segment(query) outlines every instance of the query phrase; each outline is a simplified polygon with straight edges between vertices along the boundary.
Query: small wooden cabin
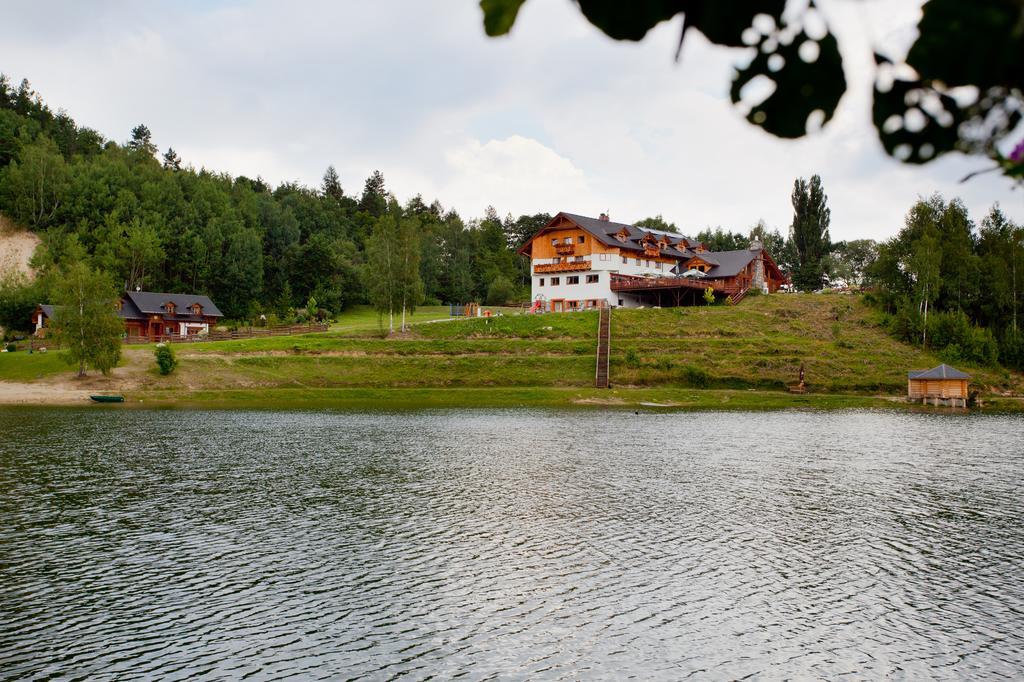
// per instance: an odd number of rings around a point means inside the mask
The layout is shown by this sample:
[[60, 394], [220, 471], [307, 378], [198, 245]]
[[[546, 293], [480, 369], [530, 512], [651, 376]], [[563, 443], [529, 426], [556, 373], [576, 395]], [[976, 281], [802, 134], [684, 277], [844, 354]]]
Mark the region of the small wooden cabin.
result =
[[968, 387], [971, 376], [945, 364], [941, 364], [937, 367], [927, 370], [916, 370], [908, 373], [908, 399], [913, 402], [921, 402], [926, 404], [941, 405], [956, 407], [966, 407], [968, 396]]

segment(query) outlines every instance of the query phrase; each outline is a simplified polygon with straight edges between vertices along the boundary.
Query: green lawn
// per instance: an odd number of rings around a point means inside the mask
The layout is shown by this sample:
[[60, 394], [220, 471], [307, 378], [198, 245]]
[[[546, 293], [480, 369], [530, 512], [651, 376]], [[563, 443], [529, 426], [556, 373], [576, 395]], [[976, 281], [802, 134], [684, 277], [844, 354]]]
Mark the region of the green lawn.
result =
[[0, 353], [0, 380], [20, 382], [28, 382], [44, 378], [62, 372], [69, 372], [72, 368], [63, 360], [63, 351], [51, 351], [44, 353], [34, 352], [30, 354], [26, 351], [19, 351], [11, 353]]

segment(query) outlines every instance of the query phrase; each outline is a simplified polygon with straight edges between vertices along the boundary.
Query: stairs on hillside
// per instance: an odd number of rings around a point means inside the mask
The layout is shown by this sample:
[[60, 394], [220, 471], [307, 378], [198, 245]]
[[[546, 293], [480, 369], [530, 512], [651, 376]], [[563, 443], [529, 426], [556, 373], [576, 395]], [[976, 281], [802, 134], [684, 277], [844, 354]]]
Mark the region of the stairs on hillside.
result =
[[596, 388], [609, 388], [610, 325], [611, 315], [611, 308], [606, 305], [599, 308], [599, 322], [595, 382]]

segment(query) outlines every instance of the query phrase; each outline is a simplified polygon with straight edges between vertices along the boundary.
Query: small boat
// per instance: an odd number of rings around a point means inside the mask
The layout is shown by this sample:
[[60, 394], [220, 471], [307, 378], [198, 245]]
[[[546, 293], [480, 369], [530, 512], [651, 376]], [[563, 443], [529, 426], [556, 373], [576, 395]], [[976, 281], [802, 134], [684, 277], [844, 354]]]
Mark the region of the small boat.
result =
[[118, 395], [113, 395], [109, 396], [105, 395], [93, 395], [89, 397], [93, 401], [99, 403], [121, 403], [125, 401], [125, 397]]

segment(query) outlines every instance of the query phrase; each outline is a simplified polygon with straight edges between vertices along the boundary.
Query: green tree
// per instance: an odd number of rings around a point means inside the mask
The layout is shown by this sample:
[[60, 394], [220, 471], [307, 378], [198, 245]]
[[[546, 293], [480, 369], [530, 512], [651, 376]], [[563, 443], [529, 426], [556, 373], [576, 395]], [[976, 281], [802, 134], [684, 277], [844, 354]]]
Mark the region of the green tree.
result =
[[124, 326], [117, 312], [116, 304], [118, 299], [115, 287], [106, 275], [93, 270], [83, 263], [73, 263], [64, 268], [54, 287], [54, 318], [51, 324], [51, 331], [58, 343], [66, 349], [65, 358], [70, 365], [78, 364], [78, 376], [84, 376], [87, 368], [97, 369], [107, 376], [120, 360], [121, 342]]
[[329, 164], [322, 179], [321, 188], [321, 194], [326, 197], [336, 200], [340, 200], [344, 197], [344, 193], [340, 183], [340, 179], [334, 166]]
[[504, 305], [514, 300], [516, 291], [514, 285], [510, 280], [503, 276], [498, 276], [489, 285], [486, 298], [486, 304], [495, 306]]
[[131, 138], [126, 145], [129, 150], [146, 155], [148, 157], [153, 157], [158, 150], [157, 146], [152, 140], [152, 134], [148, 127], [143, 124], [140, 124], [131, 130]]
[[358, 204], [358, 210], [368, 214], [376, 218], [382, 216], [388, 209], [387, 194], [383, 175], [379, 170], [375, 170], [365, 182], [364, 189]]
[[709, 286], [704, 290], [703, 297], [706, 303], [706, 305], [710, 306], [714, 303], [715, 299], [714, 289]]
[[398, 251], [399, 227], [400, 218], [397, 207], [392, 205], [392, 209], [377, 219], [366, 247], [367, 266], [364, 271], [365, 283], [369, 300], [380, 316], [387, 315], [389, 333], [394, 333], [394, 315], [400, 299], [398, 276], [400, 259]]
[[678, 234], [680, 231], [677, 226], [673, 223], [665, 221], [660, 213], [657, 216], [645, 218], [634, 223], [635, 227], [666, 232], [674, 233]]
[[868, 272], [878, 256], [878, 245], [875, 241], [868, 239], [860, 239], [840, 242], [834, 245], [828, 261], [828, 271], [830, 276], [834, 278], [841, 278], [856, 286], [863, 285]]
[[155, 359], [158, 366], [159, 373], [165, 376], [170, 374], [176, 367], [178, 363], [171, 345], [168, 343], [158, 343], [155, 349]]
[[405, 332], [407, 328], [406, 319], [407, 313], [412, 315], [423, 298], [423, 285], [420, 273], [420, 248], [419, 235], [420, 221], [416, 216], [400, 216], [398, 224], [397, 263], [398, 270], [397, 275], [397, 293], [402, 313], [401, 331]]
[[812, 291], [821, 288], [826, 266], [825, 258], [831, 247], [829, 232], [830, 218], [830, 210], [827, 206], [827, 200], [819, 175], [813, 175], [808, 183], [801, 177], [795, 181], [791, 198], [794, 211], [794, 215], [790, 230], [791, 239], [795, 247], [797, 260], [793, 274], [793, 283], [799, 290]]
[[930, 302], [939, 295], [941, 280], [940, 274], [941, 256], [941, 246], [935, 232], [929, 231], [913, 244], [913, 248], [909, 263], [915, 283], [915, 288], [919, 302], [919, 312], [923, 316], [922, 333], [922, 347], [927, 347], [927, 337], [929, 306]]
[[731, 232], [719, 226], [712, 230], [709, 226], [696, 235], [696, 240], [704, 245], [711, 252], [732, 251], [747, 248], [748, 242], [743, 235], [737, 232]]
[[67, 166], [56, 145], [50, 138], [42, 135], [32, 142], [22, 139], [22, 147], [17, 159], [0, 172], [0, 197], [4, 211], [22, 225], [35, 229], [43, 229], [52, 223], [61, 207], [67, 191], [69, 178]]
[[165, 170], [178, 171], [182, 169], [181, 157], [176, 153], [174, 149], [169, 147], [167, 151], [162, 158], [162, 166]]

